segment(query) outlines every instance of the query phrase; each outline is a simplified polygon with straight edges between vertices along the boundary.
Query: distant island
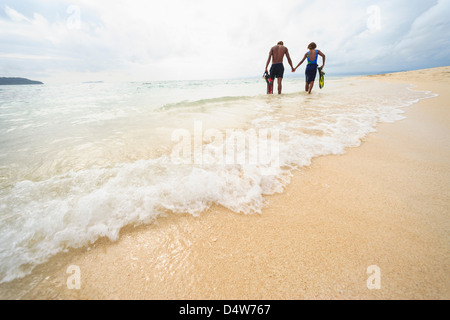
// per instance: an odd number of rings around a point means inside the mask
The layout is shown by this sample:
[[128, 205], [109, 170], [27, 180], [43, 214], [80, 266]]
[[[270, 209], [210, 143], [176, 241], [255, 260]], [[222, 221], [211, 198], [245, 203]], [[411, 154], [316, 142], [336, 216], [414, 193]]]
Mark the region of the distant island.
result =
[[30, 85], [43, 84], [43, 83], [39, 81], [35, 81], [24, 78], [12, 78], [0, 77], [0, 85]]

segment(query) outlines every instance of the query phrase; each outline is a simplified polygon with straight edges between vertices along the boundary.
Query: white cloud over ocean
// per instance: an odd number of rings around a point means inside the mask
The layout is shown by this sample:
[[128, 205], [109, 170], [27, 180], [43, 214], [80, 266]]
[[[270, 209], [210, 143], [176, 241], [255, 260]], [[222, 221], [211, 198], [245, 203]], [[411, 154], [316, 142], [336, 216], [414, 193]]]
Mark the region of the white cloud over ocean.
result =
[[269, 48], [281, 39], [286, 43], [295, 64], [301, 59], [309, 42], [314, 41], [327, 56], [327, 68], [329, 73], [377, 72], [423, 68], [450, 64], [450, 0], [425, 1], [421, 0], [339, 1], [324, 0], [308, 1], [281, 0], [276, 2], [265, 0], [254, 1], [172, 0], [162, 1], [124, 0], [70, 0], [66, 1], [46, 0], [0, 0], [0, 76], [21, 76], [55, 81], [66, 80], [106, 80], [110, 79], [149, 80], [231, 78], [262, 75]]

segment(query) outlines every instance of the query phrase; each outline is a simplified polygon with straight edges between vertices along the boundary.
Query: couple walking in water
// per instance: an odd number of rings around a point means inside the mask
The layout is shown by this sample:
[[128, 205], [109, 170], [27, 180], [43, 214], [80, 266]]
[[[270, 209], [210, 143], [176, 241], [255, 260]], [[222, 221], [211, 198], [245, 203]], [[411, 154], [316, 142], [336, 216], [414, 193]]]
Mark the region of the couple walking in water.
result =
[[269, 56], [266, 65], [265, 71], [268, 75], [268, 67], [272, 59], [272, 64], [269, 76], [272, 82], [277, 78], [278, 94], [281, 94], [282, 88], [282, 81], [284, 73], [283, 59], [285, 54], [293, 73], [307, 59], [307, 64], [305, 73], [306, 77], [305, 91], [311, 94], [317, 72], [318, 66], [318, 56], [322, 56], [322, 65], [319, 69], [323, 69], [325, 64], [325, 55], [321, 51], [316, 49], [317, 45], [313, 42], [308, 45], [309, 50], [304, 56], [297, 66], [294, 69], [287, 47], [286, 48], [281, 40], [278, 44], [270, 49]]

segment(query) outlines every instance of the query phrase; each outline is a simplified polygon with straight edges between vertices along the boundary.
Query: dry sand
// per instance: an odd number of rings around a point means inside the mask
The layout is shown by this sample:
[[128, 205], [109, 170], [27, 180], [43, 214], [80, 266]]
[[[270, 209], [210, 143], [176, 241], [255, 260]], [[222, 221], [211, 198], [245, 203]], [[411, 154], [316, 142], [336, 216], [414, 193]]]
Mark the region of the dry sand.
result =
[[[450, 299], [450, 250], [450, 67], [439, 68], [375, 76], [370, 78], [385, 81], [413, 83], [419, 89], [438, 93], [439, 97], [423, 100], [405, 109], [407, 119], [390, 124], [380, 124], [359, 148], [350, 148], [345, 155], [315, 158], [311, 166], [296, 173], [284, 193], [267, 197], [268, 205], [261, 215], [240, 215], [216, 206], [197, 218], [187, 214], [162, 218], [154, 225], [125, 229], [115, 244], [103, 239], [91, 246], [61, 254], [37, 268], [33, 274], [23, 279], [0, 285], [0, 298], [7, 299]], [[66, 284], [71, 275], [65, 272], [70, 264], [80, 267], [81, 289], [69, 290]], [[367, 279], [377, 275], [367, 271], [372, 264], [379, 268], [380, 289], [368, 289]]]

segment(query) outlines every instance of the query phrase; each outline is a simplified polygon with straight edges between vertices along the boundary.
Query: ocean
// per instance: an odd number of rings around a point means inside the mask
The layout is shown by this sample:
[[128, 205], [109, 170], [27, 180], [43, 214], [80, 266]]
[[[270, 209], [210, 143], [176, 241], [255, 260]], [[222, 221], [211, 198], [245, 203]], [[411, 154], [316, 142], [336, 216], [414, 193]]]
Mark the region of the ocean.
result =
[[345, 153], [347, 148], [359, 146], [368, 134], [376, 131], [377, 123], [398, 121], [404, 118], [404, 108], [422, 99], [435, 96], [429, 92], [416, 91], [408, 85], [382, 83], [378, 81], [346, 78], [327, 80], [322, 91], [316, 86], [311, 95], [304, 93], [304, 78], [286, 78], [283, 82], [283, 95], [265, 95], [266, 85], [263, 78], [254, 79], [147, 82], [55, 84], [32, 86], [0, 86], [0, 284], [31, 274], [33, 268], [61, 252], [88, 245], [103, 236], [116, 241], [123, 226], [153, 223], [161, 215], [184, 213], [199, 215], [213, 205], [219, 205], [241, 214], [261, 213], [265, 205], [264, 196], [283, 192], [294, 171], [309, 166], [315, 157]]

